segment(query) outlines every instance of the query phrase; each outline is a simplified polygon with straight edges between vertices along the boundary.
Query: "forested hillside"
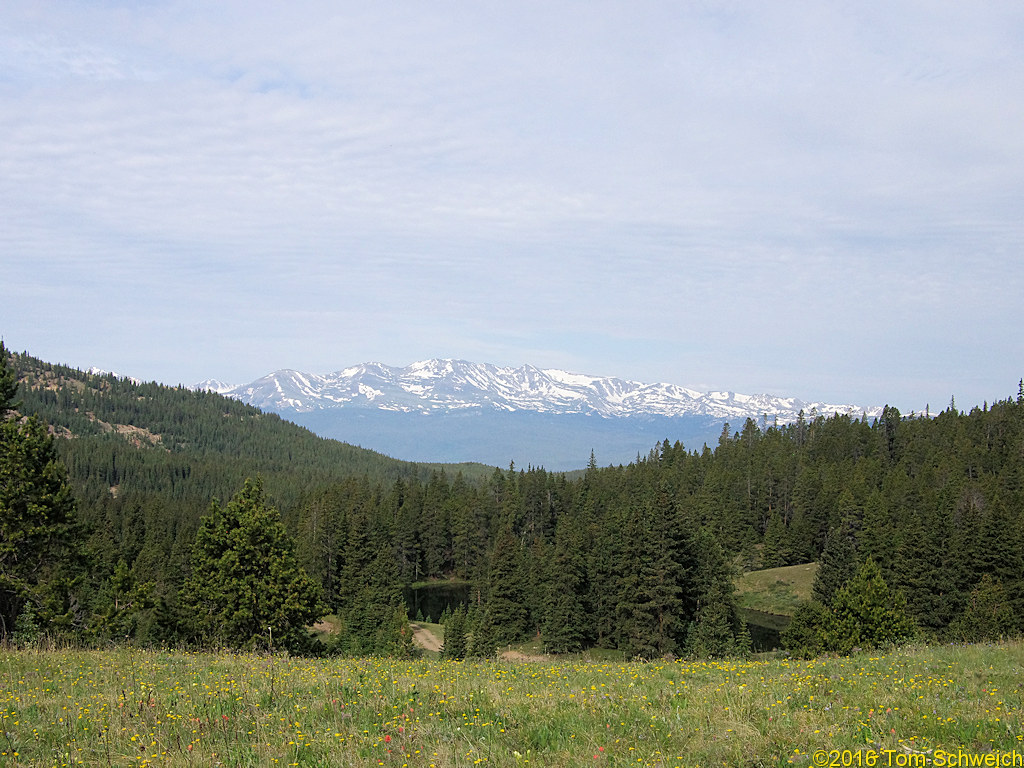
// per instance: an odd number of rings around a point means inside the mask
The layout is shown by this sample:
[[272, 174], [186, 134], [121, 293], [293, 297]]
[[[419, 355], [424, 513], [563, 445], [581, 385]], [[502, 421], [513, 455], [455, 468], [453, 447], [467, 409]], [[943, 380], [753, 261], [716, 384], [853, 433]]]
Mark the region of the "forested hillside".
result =
[[[172, 599], [188, 568], [188, 560], [200, 520], [215, 499], [228, 500], [248, 478], [262, 477], [269, 501], [284, 511], [293, 508], [304, 495], [354, 476], [388, 484], [398, 478], [428, 477], [431, 467], [392, 459], [377, 453], [319, 437], [278, 417], [212, 393], [133, 381], [111, 375], [95, 375], [65, 366], [46, 363], [26, 354], [11, 354], [8, 359], [17, 384], [17, 415], [38, 417], [55, 436], [57, 453], [66, 468], [76, 502], [78, 520], [84, 527], [92, 571], [91, 588], [96, 591], [121, 560], [129, 566], [133, 582], [153, 584], [153, 597]], [[484, 467], [465, 465], [453, 469], [477, 475], [487, 471]]]
[[[647, 658], [668, 654], [716, 655], [743, 652], [748, 640], [732, 595], [736, 571], [818, 561], [814, 604], [800, 616], [801, 627], [835, 617], [818, 638], [834, 650], [853, 637], [851, 610], [871, 603], [884, 631], [863, 641], [910, 636], [970, 639], [1021, 632], [1024, 608], [1024, 394], [962, 413], [952, 405], [941, 414], [904, 417], [891, 407], [871, 423], [846, 416], [809, 416], [783, 428], [746, 421], [737, 432], [725, 428], [715, 448], [696, 451], [666, 440], [629, 466], [589, 468], [573, 478], [536, 468], [491, 470], [482, 478], [399, 463], [327, 440], [217, 395], [93, 376], [13, 355], [21, 384], [19, 414], [34, 413], [53, 425], [57, 449], [67, 466], [88, 551], [66, 562], [67, 623], [84, 636], [127, 635], [141, 642], [200, 642], [187, 620], [205, 598], [197, 592], [201, 571], [240, 558], [236, 531], [244, 531], [250, 553], [258, 539], [275, 548], [307, 598], [340, 617], [336, 648], [351, 653], [408, 651], [402, 587], [417, 581], [458, 579], [470, 583], [468, 611], [448, 631], [459, 650], [486, 655], [499, 646], [535, 636], [553, 653], [600, 646]], [[199, 520], [215, 498], [227, 499], [246, 486], [227, 507], [213, 506], [197, 542]], [[208, 590], [234, 578], [230, 569], [202, 588]], [[270, 504], [280, 509], [288, 533], [278, 529]], [[13, 441], [20, 421], [8, 417], [4, 426]], [[297, 567], [318, 587], [316, 596]], [[244, 483], [259, 474], [264, 483]]]
[[[82, 502], [91, 503], [100, 497], [134, 493], [155, 493], [176, 498], [224, 498], [235, 492], [247, 476], [262, 474], [271, 499], [288, 507], [306, 490], [329, 481], [360, 474], [376, 481], [428, 475], [431, 467], [402, 461], [333, 440], [323, 439], [280, 418], [213, 393], [151, 383], [138, 383], [111, 375], [94, 375], [61, 365], [52, 365], [23, 354], [10, 356], [20, 387], [21, 412], [36, 415], [52, 426], [58, 437], [73, 438], [61, 443], [61, 453]], [[459, 469], [479, 473], [483, 468], [468, 465]]]
[[[890, 407], [872, 424], [845, 416], [803, 419], [790, 426], [761, 428], [749, 419], [737, 433], [724, 430], [717, 448], [694, 453], [667, 441], [630, 466], [600, 469], [592, 465], [582, 477], [571, 481], [540, 469], [497, 471], [486, 486], [475, 487], [436, 476], [425, 484], [400, 481], [382, 496], [362, 482], [342, 485], [305, 504], [295, 518], [301, 556], [340, 614], [355, 603], [353, 576], [369, 567], [370, 552], [386, 552], [397, 582], [456, 576], [476, 585], [475, 621], [486, 641], [506, 642], [538, 633], [551, 651], [603, 645], [646, 656], [680, 651], [722, 653], [739, 647], [741, 629], [731, 595], [733, 567], [756, 569], [820, 560], [814, 595], [826, 607], [868, 558], [873, 560], [894, 597], [923, 637], [953, 636], [959, 639], [1021, 631], [1024, 611], [1024, 396], [961, 412], [952, 407], [936, 416], [903, 417]], [[985, 611], [1000, 621], [981, 621]]]

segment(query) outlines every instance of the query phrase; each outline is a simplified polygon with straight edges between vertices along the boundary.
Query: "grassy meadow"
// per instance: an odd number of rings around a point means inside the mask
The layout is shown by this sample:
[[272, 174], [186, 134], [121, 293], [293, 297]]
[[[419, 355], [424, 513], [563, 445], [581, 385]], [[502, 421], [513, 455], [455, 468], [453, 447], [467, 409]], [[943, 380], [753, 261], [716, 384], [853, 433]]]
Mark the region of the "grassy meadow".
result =
[[738, 602], [741, 607], [755, 610], [769, 614], [791, 616], [798, 605], [810, 599], [814, 580], [818, 566], [816, 562], [797, 565], [780, 567], [742, 573], [738, 578], [736, 585]]
[[[941, 765], [942, 749], [971, 753], [1023, 751], [1022, 699], [1024, 643], [979, 646], [912, 648], [880, 654], [801, 661], [782, 659], [636, 663], [565, 660], [550, 662], [450, 662], [433, 659], [304, 659], [279, 656], [140, 651], [0, 650], [0, 766], [470, 766], [687, 766], [862, 765], [872, 749], [879, 765]], [[843, 750], [830, 764], [812, 756], [816, 750]]]

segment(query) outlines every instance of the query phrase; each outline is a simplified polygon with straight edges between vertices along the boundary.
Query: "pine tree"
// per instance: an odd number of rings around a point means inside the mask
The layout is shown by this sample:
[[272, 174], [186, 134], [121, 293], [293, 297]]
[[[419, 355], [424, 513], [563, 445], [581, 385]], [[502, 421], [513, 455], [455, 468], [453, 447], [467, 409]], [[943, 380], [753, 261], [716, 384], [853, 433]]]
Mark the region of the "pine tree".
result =
[[75, 518], [75, 502], [66, 478], [66, 471], [58, 459], [55, 444], [45, 425], [35, 417], [19, 420], [12, 415], [17, 385], [6, 349], [0, 343], [0, 641], [12, 632], [18, 615], [27, 608], [42, 631], [69, 629], [81, 625], [84, 618], [72, 590], [84, 571], [81, 530]]
[[869, 648], [888, 643], [898, 643], [909, 639], [914, 633], [914, 627], [906, 612], [906, 602], [901, 593], [891, 591], [882, 576], [880, 569], [873, 559], [868, 558], [862, 565], [855, 576], [834, 595], [830, 615], [824, 631], [824, 645], [829, 649], [846, 655], [857, 647]]
[[441, 657], [450, 660], [460, 660], [466, 658], [468, 645], [467, 632], [467, 615], [465, 605], [461, 603], [450, 617], [444, 628], [444, 643], [441, 650]]
[[320, 588], [299, 565], [290, 539], [277, 511], [267, 505], [260, 480], [247, 480], [244, 486], [225, 507], [213, 502], [197, 533], [191, 560], [191, 572], [183, 587], [182, 604], [197, 636], [205, 643], [221, 644], [234, 648], [282, 648], [301, 652], [308, 644], [307, 628], [326, 612]]
[[99, 613], [94, 617], [93, 628], [98, 636], [116, 641], [136, 637], [139, 626], [149, 618], [149, 614], [154, 605], [151, 595], [153, 585], [148, 583], [139, 583], [130, 571], [124, 558], [120, 558], [112, 574], [101, 591]]
[[1019, 633], [1020, 623], [1013, 610], [1007, 591], [1001, 582], [986, 573], [969, 595], [966, 608], [961, 616], [949, 626], [949, 637], [962, 642], [979, 642], [987, 640], [996, 640]]
[[857, 572], [857, 555], [851, 529], [845, 525], [829, 531], [812, 587], [812, 594], [815, 599], [827, 606], [831, 605], [833, 597], [844, 584]]
[[828, 608], [817, 600], [812, 600], [800, 604], [794, 612], [790, 623], [781, 634], [780, 643], [795, 656], [802, 657], [814, 657], [824, 652], [824, 631], [830, 616]]
[[507, 527], [495, 542], [488, 582], [488, 591], [485, 609], [478, 628], [479, 639], [474, 646], [474, 655], [488, 655], [502, 645], [510, 644], [521, 640], [527, 632], [530, 618], [526, 605], [525, 580], [522, 547], [518, 540]]
[[581, 650], [587, 637], [588, 620], [584, 603], [587, 588], [586, 565], [581, 527], [575, 518], [563, 517], [556, 523], [554, 554], [550, 561], [542, 588], [545, 594], [542, 633], [545, 648], [548, 652], [557, 653], [575, 652]]

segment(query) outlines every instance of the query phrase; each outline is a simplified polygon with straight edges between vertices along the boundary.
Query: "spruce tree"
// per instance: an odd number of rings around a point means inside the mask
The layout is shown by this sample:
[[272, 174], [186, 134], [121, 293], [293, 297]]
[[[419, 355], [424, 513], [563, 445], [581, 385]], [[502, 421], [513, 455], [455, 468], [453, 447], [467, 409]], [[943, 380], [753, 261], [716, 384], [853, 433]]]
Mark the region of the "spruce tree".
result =
[[554, 551], [545, 574], [542, 635], [547, 652], [558, 653], [576, 652], [582, 649], [587, 638], [588, 619], [585, 608], [584, 599], [587, 589], [586, 563], [581, 527], [574, 518], [562, 517], [556, 524]]
[[989, 574], [985, 574], [979, 583], [969, 594], [965, 611], [949, 627], [948, 635], [955, 640], [963, 642], [979, 642], [989, 640], [997, 640], [1020, 633], [1020, 620], [1014, 611], [1007, 591], [999, 580], [995, 579]]
[[685, 648], [689, 655], [698, 658], [721, 657], [733, 654], [737, 649], [734, 626], [734, 615], [728, 602], [723, 595], [717, 599], [713, 597], [698, 610], [687, 637]]
[[914, 633], [914, 626], [906, 612], [906, 602], [901, 593], [890, 590], [874, 560], [869, 557], [861, 566], [856, 575], [834, 595], [831, 607], [831, 614], [827, 621], [823, 637], [826, 648], [846, 655], [856, 647], [871, 648], [890, 643], [898, 643], [908, 640]]
[[58, 459], [55, 443], [46, 426], [34, 416], [21, 420], [13, 415], [17, 385], [6, 349], [0, 343], [0, 641], [12, 632], [18, 615], [26, 608], [41, 631], [69, 629], [82, 626], [84, 615], [71, 591], [84, 572], [84, 558], [81, 544], [82, 532], [75, 518], [75, 501], [67, 481], [64, 466]]
[[687, 632], [686, 649], [689, 654], [696, 656], [723, 656], [734, 652], [737, 648], [736, 636], [742, 629], [735, 598], [735, 578], [733, 570], [722, 547], [711, 533], [698, 530], [689, 536], [691, 559], [688, 602], [692, 609], [692, 620]]
[[780, 641], [783, 647], [790, 651], [794, 656], [803, 657], [814, 657], [824, 652], [824, 634], [826, 625], [830, 617], [828, 608], [816, 600], [802, 602], [795, 610], [790, 623], [781, 634]]
[[442, 658], [452, 660], [460, 660], [466, 658], [468, 645], [467, 632], [467, 615], [465, 605], [461, 603], [450, 616], [444, 628], [444, 641], [441, 651]]
[[18, 385], [14, 369], [9, 360], [9, 354], [4, 344], [0, 341], [0, 419], [6, 419], [9, 412], [17, 409], [19, 405], [14, 399], [17, 393]]
[[586, 482], [593, 484], [582, 507], [582, 520], [590, 520], [593, 531], [587, 556], [587, 578], [590, 585], [584, 603], [588, 616], [591, 632], [598, 646], [604, 648], [616, 647], [622, 630], [617, 617], [617, 603], [621, 590], [622, 570], [620, 566], [625, 542], [622, 532], [629, 519], [625, 509], [621, 511], [603, 508], [608, 504], [603, 497], [604, 489], [597, 487], [596, 472], [592, 478], [588, 473]]
[[479, 655], [489, 655], [500, 646], [517, 642], [526, 635], [529, 624], [529, 613], [526, 607], [525, 576], [521, 543], [507, 527], [495, 542], [488, 582], [488, 592], [485, 608], [478, 628], [479, 640], [474, 646], [474, 654]]
[[496, 626], [489, 618], [487, 607], [482, 607], [473, 612], [467, 623], [471, 628], [468, 654], [473, 657], [484, 658], [491, 658], [497, 653], [498, 643], [496, 636]]
[[826, 606], [831, 605], [834, 595], [857, 571], [857, 553], [851, 529], [847, 526], [830, 529], [825, 546], [821, 555], [812, 588], [813, 598]]
[[362, 654], [379, 654], [404, 657], [412, 654], [411, 631], [409, 625], [407, 609], [400, 581], [398, 564], [386, 545], [380, 544], [372, 561], [362, 575], [362, 583], [350, 603], [340, 609], [345, 620], [347, 637], [341, 639], [351, 652]]
[[978, 542], [974, 564], [977, 574], [988, 574], [1006, 589], [1012, 610], [1019, 616], [1024, 615], [1024, 537], [1021, 530], [1021, 510], [1005, 503], [999, 494], [992, 493], [978, 533]]
[[307, 629], [327, 611], [319, 587], [299, 565], [290, 539], [277, 511], [266, 503], [261, 480], [248, 481], [226, 506], [213, 502], [197, 533], [191, 560], [191, 571], [182, 590], [182, 603], [195, 635], [203, 642], [237, 648], [285, 649], [302, 652], [309, 645]]
[[652, 503], [643, 503], [635, 509], [627, 528], [623, 532], [626, 543], [620, 563], [621, 585], [617, 608], [620, 630], [620, 646], [628, 657], [652, 658], [677, 653], [686, 631], [685, 608], [685, 589], [690, 586], [683, 564], [682, 541], [676, 526], [677, 519], [666, 500], [660, 497]]
[[766, 569], [789, 565], [793, 554], [789, 551], [788, 532], [781, 514], [775, 513], [769, 518], [764, 535], [761, 566]]

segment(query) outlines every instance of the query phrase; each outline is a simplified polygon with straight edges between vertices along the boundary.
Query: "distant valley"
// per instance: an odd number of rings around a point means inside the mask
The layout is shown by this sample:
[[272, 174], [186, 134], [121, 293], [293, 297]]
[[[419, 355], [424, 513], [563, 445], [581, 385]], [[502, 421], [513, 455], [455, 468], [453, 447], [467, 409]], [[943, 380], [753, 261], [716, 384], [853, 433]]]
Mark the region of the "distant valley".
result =
[[882, 407], [802, 401], [797, 398], [724, 392], [701, 392], [672, 384], [653, 384], [525, 366], [514, 368], [456, 360], [433, 359], [398, 368], [378, 363], [362, 363], [324, 376], [282, 369], [248, 384], [234, 386], [211, 380], [194, 385], [278, 414], [319, 434], [410, 461], [449, 462], [475, 461], [498, 466], [540, 466], [557, 471], [584, 467], [592, 452], [599, 465], [628, 463], [665, 439], [693, 449], [716, 445], [725, 423], [738, 432], [749, 417], [760, 425], [792, 423], [802, 411], [806, 417], [839, 413], [877, 418]]

